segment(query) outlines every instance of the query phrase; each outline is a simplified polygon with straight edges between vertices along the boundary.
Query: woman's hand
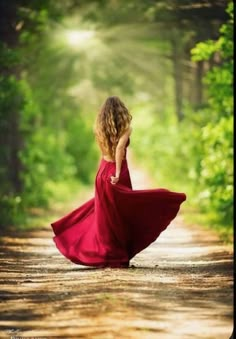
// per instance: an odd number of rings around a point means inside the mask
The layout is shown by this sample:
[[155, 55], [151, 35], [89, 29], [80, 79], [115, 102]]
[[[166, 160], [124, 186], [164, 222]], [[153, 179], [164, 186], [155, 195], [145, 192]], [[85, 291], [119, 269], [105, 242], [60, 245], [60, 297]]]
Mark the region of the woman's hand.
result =
[[112, 183], [113, 185], [117, 183], [119, 181], [119, 177], [117, 176], [112, 176], [110, 177], [111, 181], [111, 185]]

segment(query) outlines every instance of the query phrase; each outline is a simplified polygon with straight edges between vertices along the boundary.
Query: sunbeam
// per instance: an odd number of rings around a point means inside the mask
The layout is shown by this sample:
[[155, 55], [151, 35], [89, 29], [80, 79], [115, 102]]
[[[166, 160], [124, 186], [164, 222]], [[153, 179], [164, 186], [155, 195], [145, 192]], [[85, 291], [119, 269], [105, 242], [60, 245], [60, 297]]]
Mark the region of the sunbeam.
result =
[[69, 45], [76, 47], [83, 45], [89, 42], [95, 36], [95, 32], [91, 30], [70, 30], [65, 33], [65, 36]]

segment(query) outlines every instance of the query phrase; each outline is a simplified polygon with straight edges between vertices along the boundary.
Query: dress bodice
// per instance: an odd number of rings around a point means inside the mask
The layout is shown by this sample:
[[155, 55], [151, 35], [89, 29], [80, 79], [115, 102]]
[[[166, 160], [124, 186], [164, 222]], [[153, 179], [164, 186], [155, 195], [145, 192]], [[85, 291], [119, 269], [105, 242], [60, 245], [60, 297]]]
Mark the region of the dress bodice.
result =
[[126, 159], [127, 149], [128, 145], [129, 147], [130, 142], [130, 138], [128, 138], [125, 149], [124, 159]]

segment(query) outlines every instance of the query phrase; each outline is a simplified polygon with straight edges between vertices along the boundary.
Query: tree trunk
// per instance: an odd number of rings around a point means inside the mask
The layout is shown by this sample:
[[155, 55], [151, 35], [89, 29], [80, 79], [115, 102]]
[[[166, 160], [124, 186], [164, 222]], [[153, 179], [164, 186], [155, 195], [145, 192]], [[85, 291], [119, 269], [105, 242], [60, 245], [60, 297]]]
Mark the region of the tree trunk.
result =
[[203, 87], [202, 83], [203, 71], [203, 61], [201, 61], [197, 63], [196, 68], [195, 79], [194, 102], [195, 107], [199, 107], [202, 103], [203, 95]]
[[[4, 104], [6, 111], [3, 111], [6, 128], [0, 132], [5, 137], [0, 139], [1, 143], [0, 147], [5, 150], [1, 158], [1, 166], [4, 170], [3, 171], [7, 177], [1, 179], [6, 180], [10, 183], [4, 187], [8, 187], [8, 192], [4, 193], [19, 193], [23, 190], [20, 174], [22, 170], [22, 165], [19, 156], [19, 152], [21, 149], [23, 143], [21, 134], [19, 130], [20, 120], [20, 116], [19, 111], [22, 103], [21, 102], [22, 99], [20, 93], [16, 93], [12, 99], [8, 102]], [[7, 1], [1, 0], [0, 5], [0, 19], [1, 23], [0, 28], [0, 38], [3, 45], [3, 49], [9, 48], [14, 50], [18, 45], [18, 38], [19, 34], [16, 28], [18, 18], [17, 17], [17, 4], [15, 0]], [[8, 64], [6, 62], [5, 67], [1, 67], [0, 74], [6, 79], [11, 75], [15, 76], [18, 80], [20, 72], [19, 67], [14, 65]], [[11, 88], [3, 88], [6, 92], [11, 90]]]
[[172, 54], [173, 70], [174, 82], [175, 102], [175, 109], [178, 122], [182, 121], [184, 116], [183, 113], [183, 66], [181, 60], [182, 60], [181, 49], [181, 44], [180, 40], [175, 37], [172, 40]]

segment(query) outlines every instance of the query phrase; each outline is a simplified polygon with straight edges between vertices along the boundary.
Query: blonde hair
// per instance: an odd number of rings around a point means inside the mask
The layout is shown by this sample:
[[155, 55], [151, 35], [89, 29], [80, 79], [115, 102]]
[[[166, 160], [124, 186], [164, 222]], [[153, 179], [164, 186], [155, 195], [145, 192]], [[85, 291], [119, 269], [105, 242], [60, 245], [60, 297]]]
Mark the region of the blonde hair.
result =
[[119, 139], [129, 127], [132, 117], [128, 110], [122, 101], [116, 96], [112, 96], [107, 98], [97, 116], [94, 129], [96, 140], [100, 148], [103, 153], [109, 155], [113, 159], [115, 159], [115, 152]]

